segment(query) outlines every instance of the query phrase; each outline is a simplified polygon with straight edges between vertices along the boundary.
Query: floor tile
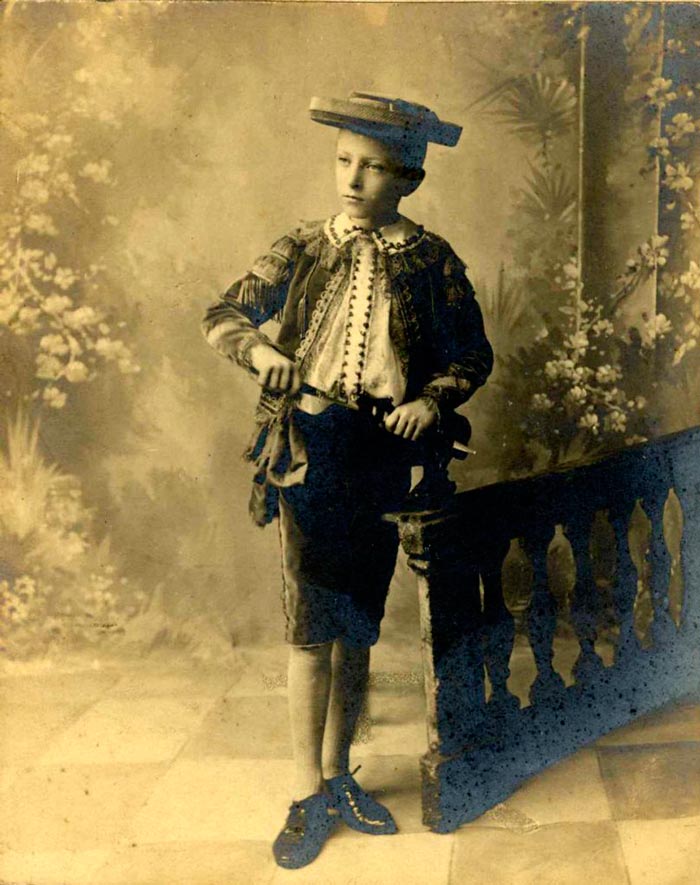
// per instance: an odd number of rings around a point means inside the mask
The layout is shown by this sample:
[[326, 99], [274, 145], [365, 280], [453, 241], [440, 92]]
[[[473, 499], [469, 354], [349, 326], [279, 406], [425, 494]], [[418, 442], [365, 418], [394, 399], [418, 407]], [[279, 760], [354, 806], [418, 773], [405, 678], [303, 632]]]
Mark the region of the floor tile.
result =
[[396, 689], [389, 685], [370, 688], [368, 707], [370, 726], [368, 740], [363, 746], [363, 753], [370, 753], [380, 755], [391, 755], [412, 754], [417, 757], [426, 752], [428, 743], [427, 737], [425, 701], [422, 687], [413, 685]]
[[461, 828], [455, 835], [456, 842], [450, 881], [451, 885], [553, 885], [627, 885], [624, 860], [615, 824], [610, 822], [546, 825], [528, 832], [472, 827]]
[[[87, 669], [76, 671], [59, 671], [53, 662], [46, 660], [40, 668], [4, 676], [0, 681], [0, 766], [20, 766], [31, 763], [50, 746], [52, 740], [86, 711], [118, 680], [118, 672], [113, 670]], [[28, 668], [34, 662], [26, 662]]]
[[631, 885], [694, 885], [700, 880], [700, 816], [678, 820], [626, 821], [617, 824], [626, 861]]
[[138, 845], [113, 853], [92, 880], [92, 885], [172, 885], [176, 883], [184, 885], [266, 885], [271, 882], [276, 869], [269, 842], [239, 841], [230, 843], [202, 842], [162, 843], [158, 844]]
[[[19, 766], [11, 766], [4, 764], [0, 765], [0, 794], [4, 791], [10, 789], [23, 769]], [[0, 796], [0, 801], [2, 801], [1, 794]]]
[[597, 749], [605, 785], [615, 819], [670, 819], [700, 815], [700, 743], [680, 743], [630, 747], [601, 747]]
[[179, 759], [171, 766], [133, 822], [130, 832], [136, 842], [218, 841], [228, 842], [244, 839], [269, 841], [274, 838], [284, 822], [291, 801], [292, 773], [292, 760], [254, 759], [237, 760], [209, 758], [200, 760]]
[[273, 880], [274, 885], [287, 885], [292, 882], [301, 885], [399, 885], [448, 885], [453, 836], [427, 833], [408, 835], [395, 835], [383, 837], [366, 837], [362, 841], [337, 838], [333, 833], [318, 858], [310, 865], [300, 870], [292, 871], [278, 869]]
[[282, 643], [271, 646], [244, 646], [237, 649], [237, 659], [240, 664], [240, 672], [226, 692], [229, 697], [271, 695], [286, 696], [288, 648]]
[[183, 750], [183, 756], [190, 758], [213, 756], [236, 758], [291, 758], [292, 753], [287, 698], [282, 696], [237, 696], [229, 694], [217, 701]]
[[242, 667], [232, 668], [223, 673], [197, 670], [185, 670], [181, 672], [163, 671], [152, 672], [144, 666], [143, 670], [133, 670], [125, 674], [105, 693], [105, 697], [113, 699], [168, 698], [187, 700], [201, 698], [218, 697], [225, 693], [241, 676], [243, 671]]
[[676, 704], [654, 713], [647, 715], [624, 727], [615, 730], [598, 741], [599, 746], [627, 745], [691, 741], [700, 741], [700, 704]]
[[40, 766], [22, 772], [2, 798], [0, 806], [0, 831], [4, 845], [18, 852], [72, 850], [78, 851], [114, 845], [125, 832], [125, 826], [147, 799], [165, 769], [163, 765], [86, 765]]
[[600, 772], [597, 756], [594, 750], [582, 750], [574, 755], [539, 773], [526, 782], [503, 803], [504, 808], [538, 824], [603, 821], [611, 819], [611, 809]]
[[84, 706], [96, 700], [118, 681], [120, 673], [113, 669], [84, 669], [77, 671], [56, 671], [49, 668], [40, 672], [23, 675], [6, 676], [0, 679], [0, 711], [7, 705], [34, 706], [43, 706], [49, 698], [52, 703], [61, 703], [70, 706]]
[[108, 852], [105, 848], [82, 851], [64, 849], [51, 851], [29, 850], [25, 852], [17, 852], [13, 850], [3, 851], [0, 857], [0, 881], [9, 885], [28, 885], [92, 885], [99, 881], [98, 871], [108, 857]]
[[179, 700], [161, 697], [156, 704], [149, 698], [129, 699], [110, 699], [100, 701], [61, 734], [41, 758], [41, 763], [48, 764], [89, 762], [98, 764], [165, 761], [173, 758], [179, 751], [194, 728], [200, 724], [212, 703], [213, 699]]
[[44, 704], [22, 706], [12, 703], [0, 704], [0, 766], [19, 766], [32, 762], [49, 748], [54, 739], [77, 719], [85, 709], [84, 704], [79, 701], [73, 703], [48, 701]]
[[399, 640], [387, 641], [381, 638], [377, 644], [371, 649], [371, 671], [405, 672], [409, 671], [422, 674], [422, 656], [420, 640], [420, 635], [417, 631], [416, 635], [406, 635]]

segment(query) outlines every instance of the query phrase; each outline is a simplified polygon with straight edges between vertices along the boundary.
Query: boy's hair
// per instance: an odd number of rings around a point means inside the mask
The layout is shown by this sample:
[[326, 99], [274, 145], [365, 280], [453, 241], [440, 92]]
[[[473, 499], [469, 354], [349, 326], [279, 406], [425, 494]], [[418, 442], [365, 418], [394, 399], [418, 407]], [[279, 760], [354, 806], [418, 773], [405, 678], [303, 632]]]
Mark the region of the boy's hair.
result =
[[425, 170], [421, 167], [417, 167], [401, 165], [396, 167], [396, 174], [407, 181], [420, 183], [425, 178]]

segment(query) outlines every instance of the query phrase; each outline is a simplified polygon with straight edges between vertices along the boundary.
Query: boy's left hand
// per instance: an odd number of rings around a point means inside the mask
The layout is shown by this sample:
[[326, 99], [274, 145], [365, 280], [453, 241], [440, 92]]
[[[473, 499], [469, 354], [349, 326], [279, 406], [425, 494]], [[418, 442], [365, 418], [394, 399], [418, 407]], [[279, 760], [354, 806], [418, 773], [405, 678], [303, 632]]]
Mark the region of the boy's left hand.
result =
[[417, 440], [425, 430], [436, 421], [438, 414], [437, 405], [428, 399], [418, 399], [400, 405], [385, 417], [384, 424], [387, 430], [408, 440]]

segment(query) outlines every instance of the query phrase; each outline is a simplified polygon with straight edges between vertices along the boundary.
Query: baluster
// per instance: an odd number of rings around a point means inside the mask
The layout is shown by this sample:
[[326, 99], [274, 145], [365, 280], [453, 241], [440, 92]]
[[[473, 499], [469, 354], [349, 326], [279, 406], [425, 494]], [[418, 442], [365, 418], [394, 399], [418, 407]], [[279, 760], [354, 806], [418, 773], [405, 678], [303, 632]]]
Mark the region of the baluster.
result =
[[615, 653], [615, 664], [634, 657], [642, 650], [634, 628], [634, 606], [637, 594], [637, 571], [631, 555], [628, 536], [630, 520], [636, 502], [632, 500], [615, 502], [608, 513], [615, 535], [617, 552], [613, 595], [619, 626], [619, 637]]
[[651, 567], [651, 594], [654, 616], [652, 627], [652, 635], [655, 647], [660, 647], [672, 641], [677, 632], [669, 611], [669, 593], [671, 559], [664, 535], [663, 513], [668, 492], [665, 488], [664, 491], [644, 498], [643, 505], [651, 524], [651, 534], [648, 557]]
[[554, 526], [542, 526], [533, 529], [523, 539], [525, 551], [530, 558], [533, 569], [533, 581], [532, 594], [528, 614], [528, 630], [530, 642], [538, 672], [529, 692], [530, 702], [535, 704], [564, 692], [565, 686], [562, 677], [553, 669], [553, 640], [556, 627], [557, 611], [556, 601], [549, 590], [547, 570], [547, 550], [554, 534]]
[[578, 682], [584, 683], [600, 673], [605, 667], [595, 649], [600, 602], [593, 574], [590, 553], [590, 534], [594, 516], [593, 511], [577, 510], [564, 527], [564, 532], [571, 545], [576, 569], [576, 578], [571, 606], [571, 616], [580, 647], [580, 652], [573, 669], [573, 674]]
[[681, 505], [675, 490], [671, 487], [664, 510], [664, 534], [671, 561], [670, 569], [669, 598], [669, 610], [675, 625], [679, 629], [684, 592], [683, 577], [681, 566], [681, 541], [683, 534], [683, 518]]
[[504, 599], [502, 581], [502, 567], [509, 548], [509, 539], [503, 538], [492, 542], [482, 556], [481, 563], [481, 572], [484, 589], [484, 602], [483, 611], [485, 662], [492, 689], [489, 705], [490, 710], [498, 715], [504, 715], [520, 709], [520, 701], [507, 689], [507, 681], [510, 675], [510, 660], [513, 648], [515, 633], [515, 624], [513, 616], [506, 605]]

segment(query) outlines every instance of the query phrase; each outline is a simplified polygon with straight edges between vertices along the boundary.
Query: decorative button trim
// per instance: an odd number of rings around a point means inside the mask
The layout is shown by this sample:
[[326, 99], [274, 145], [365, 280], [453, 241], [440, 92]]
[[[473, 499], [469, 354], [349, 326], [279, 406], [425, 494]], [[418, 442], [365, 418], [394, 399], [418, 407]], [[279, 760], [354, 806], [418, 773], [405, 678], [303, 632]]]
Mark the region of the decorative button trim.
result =
[[[356, 239], [353, 245], [353, 260], [351, 274], [351, 281], [340, 383], [341, 390], [350, 399], [355, 399], [360, 395], [362, 388], [362, 379], [366, 361], [368, 336], [378, 253], [375, 241], [364, 230]], [[348, 373], [356, 380], [348, 388]]]
[[353, 225], [341, 235], [336, 231], [336, 222], [339, 216], [336, 215], [327, 220], [324, 226], [324, 231], [331, 242], [336, 248], [340, 249], [351, 239], [361, 234], [370, 235], [379, 248], [388, 252], [398, 252], [412, 247], [422, 240], [425, 234], [423, 226], [417, 225], [415, 233], [403, 240], [395, 242], [387, 240], [381, 232], [381, 228], [364, 228], [358, 225]]

